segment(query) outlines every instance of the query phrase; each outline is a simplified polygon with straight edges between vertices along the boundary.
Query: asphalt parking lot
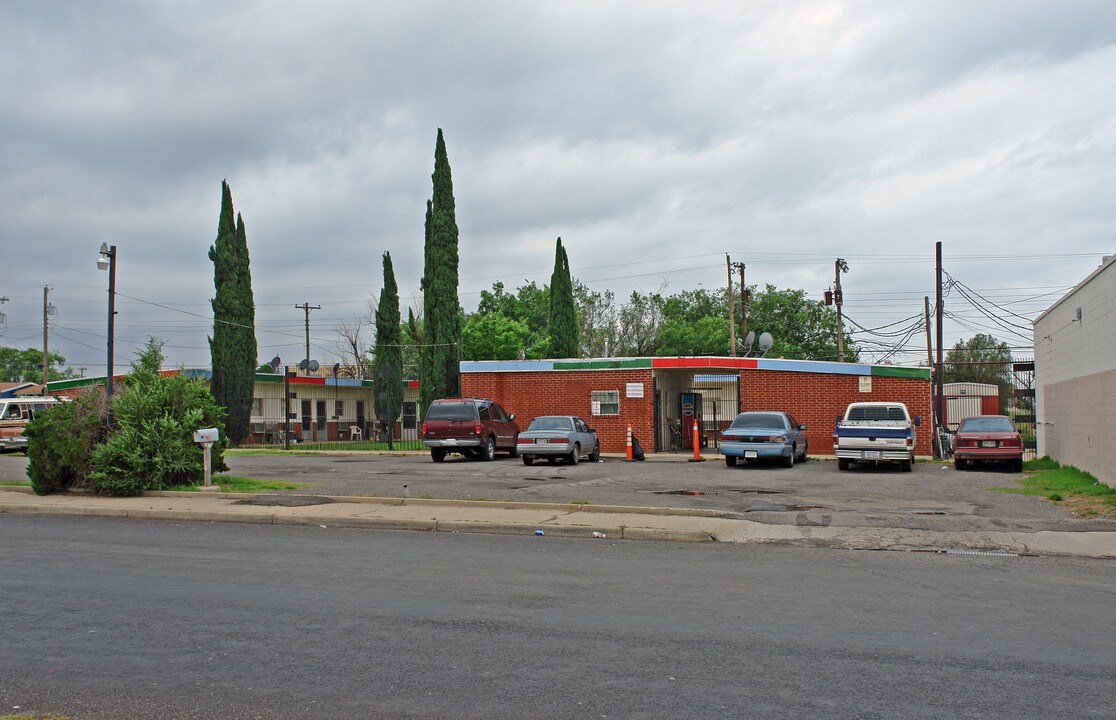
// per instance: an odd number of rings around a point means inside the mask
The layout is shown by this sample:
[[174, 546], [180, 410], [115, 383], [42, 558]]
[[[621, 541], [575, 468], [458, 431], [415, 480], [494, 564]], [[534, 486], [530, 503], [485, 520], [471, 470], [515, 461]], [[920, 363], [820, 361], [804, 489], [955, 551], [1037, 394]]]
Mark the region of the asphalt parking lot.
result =
[[[1016, 486], [1019, 474], [998, 470], [958, 472], [950, 465], [920, 461], [909, 474], [894, 466], [856, 466], [842, 473], [831, 459], [815, 459], [786, 469], [776, 464], [750, 464], [728, 468], [719, 456], [710, 455], [705, 462], [689, 462], [682, 456], [634, 462], [608, 457], [597, 463], [523, 465], [520, 460], [499, 456], [492, 463], [451, 456], [438, 465], [426, 454], [231, 454], [225, 458], [232, 474], [263, 480], [284, 480], [299, 484], [299, 488], [282, 492], [319, 495], [349, 495], [696, 508], [733, 513], [768, 522], [783, 522], [786, 516], [806, 512], [835, 525], [855, 516], [856, 524], [966, 530], [1113, 530], [1114, 521], [1078, 519], [1043, 498], [998, 492], [989, 488]], [[26, 479], [24, 455], [0, 455], [0, 481]]]

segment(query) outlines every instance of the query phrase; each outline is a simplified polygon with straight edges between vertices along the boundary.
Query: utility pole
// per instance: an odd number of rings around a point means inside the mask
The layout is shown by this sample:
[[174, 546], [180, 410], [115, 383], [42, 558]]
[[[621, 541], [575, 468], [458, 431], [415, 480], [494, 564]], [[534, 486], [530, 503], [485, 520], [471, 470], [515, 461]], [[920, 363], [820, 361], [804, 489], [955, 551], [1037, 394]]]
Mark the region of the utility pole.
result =
[[944, 314], [942, 278], [943, 274], [942, 265], [942, 244], [939, 240], [936, 244], [936, 327], [937, 361], [934, 376], [935, 380], [934, 405], [935, 421], [933, 426], [938, 427], [942, 421], [944, 408], [943, 407], [943, 325]]
[[294, 308], [304, 310], [305, 314], [305, 341], [306, 353], [305, 357], [307, 365], [307, 371], [309, 374], [310, 348], [310, 325], [309, 316], [311, 310], [321, 309], [321, 306], [311, 306], [305, 302], [301, 305], [295, 305]]
[[42, 394], [46, 395], [46, 384], [48, 380], [49, 357], [48, 338], [49, 294], [49, 287], [44, 285], [43, 300], [43, 347]]
[[726, 261], [728, 280], [728, 286], [727, 293], [729, 317], [730, 341], [730, 355], [735, 358], [736, 354], [735, 322], [732, 265], [729, 255], [726, 252]]
[[740, 278], [740, 289], [742, 320], [742, 327], [741, 336], [746, 342], [747, 332], [747, 304], [750, 297], [750, 292], [747, 288], [745, 281], [745, 271], [746, 265], [742, 262], [732, 263], [738, 270]]
[[848, 273], [848, 266], [845, 260], [837, 258], [835, 262], [835, 286], [833, 298], [836, 307], [837, 321], [837, 333], [838, 361], [843, 363], [845, 360], [843, 330], [843, 318], [842, 313], [843, 295], [841, 287], [841, 276], [842, 272]]
[[931, 329], [929, 307], [929, 300], [928, 296], [924, 296], [924, 320], [926, 327], [926, 337], [928, 368], [933, 368], [933, 359], [932, 350], [933, 346], [931, 340]]

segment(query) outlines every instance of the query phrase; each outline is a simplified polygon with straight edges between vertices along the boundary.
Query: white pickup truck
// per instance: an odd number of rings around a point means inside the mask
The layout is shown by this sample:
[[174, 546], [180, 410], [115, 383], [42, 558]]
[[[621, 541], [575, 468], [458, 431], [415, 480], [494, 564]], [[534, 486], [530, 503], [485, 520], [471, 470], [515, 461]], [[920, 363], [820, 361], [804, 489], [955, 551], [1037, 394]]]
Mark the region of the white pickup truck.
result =
[[916, 440], [914, 428], [920, 424], [920, 418], [916, 416], [912, 419], [904, 403], [892, 402], [862, 402], [849, 404], [843, 417], [837, 417], [833, 438], [834, 453], [838, 460], [838, 470], [848, 470], [850, 462], [874, 463], [899, 462], [903, 471], [911, 471], [915, 456]]

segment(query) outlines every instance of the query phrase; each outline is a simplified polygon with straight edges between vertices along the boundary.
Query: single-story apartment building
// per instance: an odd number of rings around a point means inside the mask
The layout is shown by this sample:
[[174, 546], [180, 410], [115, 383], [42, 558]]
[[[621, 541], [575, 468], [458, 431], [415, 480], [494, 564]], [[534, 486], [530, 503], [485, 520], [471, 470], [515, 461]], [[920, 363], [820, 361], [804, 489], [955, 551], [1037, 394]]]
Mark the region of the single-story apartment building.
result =
[[842, 415], [848, 403], [856, 401], [900, 401], [923, 420], [916, 439], [919, 456], [932, 456], [931, 389], [929, 368], [761, 358], [699, 356], [517, 361], [473, 361], [460, 363], [462, 395], [495, 399], [524, 426], [533, 417], [549, 414], [579, 415], [597, 431], [603, 452], [625, 452], [629, 426], [645, 452], [692, 452], [695, 420], [698, 426], [698, 443], [709, 448], [719, 443], [720, 432], [743, 410], [781, 410], [806, 424], [810, 453], [830, 456], [836, 415]]

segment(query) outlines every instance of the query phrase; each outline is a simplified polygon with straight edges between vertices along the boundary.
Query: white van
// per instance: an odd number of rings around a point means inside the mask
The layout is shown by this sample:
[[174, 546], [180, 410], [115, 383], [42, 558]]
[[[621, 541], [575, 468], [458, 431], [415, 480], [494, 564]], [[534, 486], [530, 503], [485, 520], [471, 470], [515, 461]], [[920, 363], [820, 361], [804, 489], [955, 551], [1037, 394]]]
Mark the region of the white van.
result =
[[0, 451], [17, 450], [27, 452], [28, 441], [23, 432], [27, 424], [34, 416], [35, 412], [57, 405], [61, 402], [54, 397], [44, 396], [25, 396], [21, 397], [0, 398]]

